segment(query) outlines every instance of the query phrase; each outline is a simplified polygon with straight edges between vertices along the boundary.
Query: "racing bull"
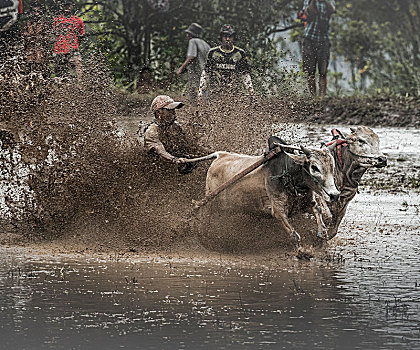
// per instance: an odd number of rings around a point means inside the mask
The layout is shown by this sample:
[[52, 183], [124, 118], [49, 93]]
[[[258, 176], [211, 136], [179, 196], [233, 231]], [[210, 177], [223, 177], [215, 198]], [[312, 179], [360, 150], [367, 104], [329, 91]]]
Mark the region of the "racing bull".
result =
[[[265, 215], [269, 213], [278, 220], [288, 235], [298, 244], [301, 239], [300, 234], [290, 225], [288, 217], [294, 212], [300, 210], [311, 210], [316, 219], [319, 231], [322, 232], [324, 227], [320, 211], [315, 199], [315, 193], [327, 203], [337, 200], [340, 193], [334, 182], [334, 176], [335, 168], [334, 159], [327, 149], [317, 149], [301, 147], [301, 154], [290, 154], [284, 151], [278, 144], [279, 139], [273, 135], [269, 140], [269, 152], [275, 152], [274, 156], [253, 171], [242, 177], [217, 197], [217, 208], [227, 213], [235, 210], [252, 216], [259, 215]], [[266, 156], [254, 156], [225, 152], [214, 152], [216, 159], [212, 163], [207, 173], [206, 184], [206, 196], [210, 196], [245, 169], [262, 160]]]
[[387, 158], [379, 151], [379, 136], [371, 129], [365, 126], [361, 126], [356, 128], [350, 128], [351, 133], [346, 136], [334, 128], [332, 132], [334, 139], [327, 144], [327, 148], [335, 159], [336, 172], [335, 181], [337, 186], [341, 193], [338, 201], [326, 203], [323, 197], [317, 196], [317, 201], [323, 209], [323, 216], [329, 218], [328, 223], [327, 236], [320, 236], [326, 239], [330, 239], [336, 236], [340, 224], [346, 212], [348, 205], [357, 193], [359, 184], [362, 177], [369, 168], [375, 167], [379, 168], [387, 165]]

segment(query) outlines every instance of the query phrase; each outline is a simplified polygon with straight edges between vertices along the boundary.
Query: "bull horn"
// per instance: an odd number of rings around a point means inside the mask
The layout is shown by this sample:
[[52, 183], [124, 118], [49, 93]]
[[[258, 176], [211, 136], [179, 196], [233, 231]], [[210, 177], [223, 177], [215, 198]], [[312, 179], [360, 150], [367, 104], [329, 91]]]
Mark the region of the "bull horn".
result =
[[311, 153], [310, 149], [306, 148], [305, 146], [301, 145], [300, 147], [302, 151], [308, 158], [311, 157]]
[[351, 127], [350, 126], [350, 130], [354, 133], [358, 132], [357, 131], [357, 128]]

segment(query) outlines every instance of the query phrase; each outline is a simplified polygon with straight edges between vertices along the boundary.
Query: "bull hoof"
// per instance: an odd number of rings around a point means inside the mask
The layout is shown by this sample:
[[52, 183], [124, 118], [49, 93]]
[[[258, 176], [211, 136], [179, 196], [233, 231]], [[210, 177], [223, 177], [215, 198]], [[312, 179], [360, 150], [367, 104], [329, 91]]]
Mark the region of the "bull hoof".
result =
[[292, 234], [292, 239], [298, 244], [299, 244], [301, 240], [301, 236], [295, 231], [293, 231]]
[[299, 260], [303, 260], [310, 261], [314, 256], [313, 252], [310, 249], [298, 248], [296, 256]]

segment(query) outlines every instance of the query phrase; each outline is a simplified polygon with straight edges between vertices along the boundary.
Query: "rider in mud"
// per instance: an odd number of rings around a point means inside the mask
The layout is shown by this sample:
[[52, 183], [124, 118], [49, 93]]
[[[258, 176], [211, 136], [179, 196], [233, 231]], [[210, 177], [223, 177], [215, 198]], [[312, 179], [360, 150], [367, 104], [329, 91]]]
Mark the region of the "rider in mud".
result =
[[228, 91], [230, 96], [234, 90], [238, 90], [237, 79], [241, 80], [245, 88], [251, 96], [254, 92], [250, 74], [250, 70], [245, 51], [235, 46], [234, 47], [235, 31], [231, 25], [225, 23], [220, 30], [220, 35], [221, 45], [213, 48], [209, 51], [204, 71], [202, 73], [198, 95], [201, 99], [209, 88], [212, 95]]
[[78, 17], [73, 14], [73, 0], [63, 0], [63, 13], [60, 15], [55, 17], [53, 27], [56, 37], [56, 41], [54, 45], [55, 69], [56, 75], [60, 76], [64, 74], [69, 66], [74, 66], [77, 79], [80, 81], [82, 76], [82, 59], [79, 50], [80, 39], [85, 35], [85, 29], [83, 21]]
[[151, 108], [155, 118], [151, 124], [147, 126], [144, 132], [144, 146], [147, 151], [152, 152], [162, 158], [178, 165], [178, 171], [183, 174], [191, 172], [194, 167], [192, 163], [187, 163], [186, 156], [196, 157], [206, 152], [203, 149], [194, 144], [192, 138], [187, 135], [176, 120], [176, 110], [183, 106], [183, 102], [175, 102], [171, 97], [164, 95], [159, 95], [152, 101]]

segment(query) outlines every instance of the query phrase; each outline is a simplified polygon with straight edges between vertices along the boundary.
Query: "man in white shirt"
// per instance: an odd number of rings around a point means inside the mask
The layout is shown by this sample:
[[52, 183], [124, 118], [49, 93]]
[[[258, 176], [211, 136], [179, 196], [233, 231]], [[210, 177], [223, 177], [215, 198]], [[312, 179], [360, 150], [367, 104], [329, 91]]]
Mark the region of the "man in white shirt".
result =
[[210, 48], [210, 47], [205, 41], [201, 39], [202, 28], [198, 23], [193, 23], [184, 31], [188, 34], [189, 42], [186, 59], [177, 72], [177, 74], [179, 77], [186, 68], [189, 73], [189, 85], [190, 91], [189, 98], [191, 103], [196, 103], [201, 74], [204, 68], [206, 62], [207, 54]]

